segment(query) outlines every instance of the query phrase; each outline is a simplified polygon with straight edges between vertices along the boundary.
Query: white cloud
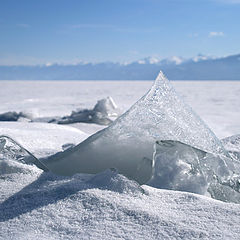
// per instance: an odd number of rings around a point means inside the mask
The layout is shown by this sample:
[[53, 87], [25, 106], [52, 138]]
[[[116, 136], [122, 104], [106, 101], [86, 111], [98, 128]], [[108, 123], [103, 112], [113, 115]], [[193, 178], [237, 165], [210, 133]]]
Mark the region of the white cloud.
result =
[[209, 35], [207, 36], [212, 37], [223, 37], [224, 35], [224, 33], [222, 32], [209, 32]]

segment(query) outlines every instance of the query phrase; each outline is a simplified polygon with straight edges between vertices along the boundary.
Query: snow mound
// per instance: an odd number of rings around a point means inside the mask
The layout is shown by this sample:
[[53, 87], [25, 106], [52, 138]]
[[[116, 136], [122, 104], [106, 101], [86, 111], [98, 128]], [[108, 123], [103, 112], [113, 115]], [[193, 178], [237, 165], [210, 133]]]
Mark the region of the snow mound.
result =
[[38, 172], [39, 168], [19, 162], [17, 162], [11, 159], [6, 160], [2, 160], [0, 157], [0, 178], [3, 179], [7, 176], [3, 176], [15, 173], [24, 174], [30, 174], [35, 171], [37, 170]]
[[179, 97], [169, 82], [165, 77], [161, 71], [154, 84], [147, 94], [145, 95], [124, 114], [120, 117], [107, 128], [100, 131], [90, 137], [75, 147], [64, 152], [55, 155], [43, 162], [53, 172], [62, 175], [72, 175], [79, 172], [86, 173], [97, 173], [109, 168], [116, 168], [121, 173], [128, 177], [137, 181], [142, 184], [147, 182], [152, 176], [153, 168], [153, 151], [154, 143], [158, 140], [172, 140], [179, 141], [207, 152], [223, 155], [227, 155], [222, 145], [211, 130], [206, 125]]
[[[72, 200], [76, 201], [79, 200], [78, 193], [84, 197], [84, 192], [92, 191], [108, 191], [126, 195], [136, 195], [143, 194], [143, 189], [136, 182], [132, 181], [112, 170], [107, 170], [104, 172], [100, 173], [95, 176], [81, 174], [77, 174], [71, 177], [56, 175], [50, 172], [37, 173], [35, 180], [18, 192], [7, 199], [7, 200], [0, 204], [0, 210], [1, 214], [0, 218], [0, 222], [12, 219], [25, 213], [37, 208], [63, 200], [71, 201]], [[23, 164], [15, 162], [10, 160], [7, 166], [11, 170], [3, 174], [9, 174], [8, 178], [4, 179], [6, 181], [12, 180], [16, 181], [16, 177], [20, 173], [27, 178], [29, 174], [33, 174], [34, 170]], [[91, 204], [91, 200], [89, 198], [86, 203]], [[2, 176], [0, 179], [0, 184], [2, 183], [3, 179]]]
[[125, 193], [132, 194], [141, 193], [145, 192], [143, 190], [137, 182], [130, 180], [124, 176], [119, 174], [118, 173], [116, 169], [109, 169], [105, 171], [95, 175], [86, 183], [88, 183], [97, 188], [102, 189], [113, 191], [121, 193]]
[[[203, 196], [187, 193], [157, 189], [147, 186], [142, 187], [147, 194], [142, 194], [135, 183], [108, 170], [93, 177], [81, 174], [77, 174], [71, 177], [62, 177], [49, 173], [19, 174], [15, 173], [9, 174], [10, 178], [0, 179], [0, 187], [1, 191], [0, 200], [0, 239], [7, 239], [130, 239], [215, 239], [229, 239], [238, 240], [240, 235], [239, 222], [240, 211], [237, 204], [228, 204], [210, 199]], [[109, 183], [116, 181], [115, 186], [125, 186], [122, 190], [114, 187], [109, 187]], [[135, 193], [131, 195], [125, 188], [129, 189]], [[104, 188], [105, 183], [109, 189]], [[97, 183], [98, 178], [101, 183]]]

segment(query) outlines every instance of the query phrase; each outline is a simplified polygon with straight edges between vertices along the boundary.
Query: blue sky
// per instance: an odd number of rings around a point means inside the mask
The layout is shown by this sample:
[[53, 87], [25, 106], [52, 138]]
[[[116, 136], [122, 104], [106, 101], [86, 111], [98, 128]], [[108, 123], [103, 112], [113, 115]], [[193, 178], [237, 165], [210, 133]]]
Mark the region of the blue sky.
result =
[[0, 65], [35, 64], [43, 64], [56, 62], [60, 63], [95, 62], [111, 61], [118, 62], [129, 62], [151, 56], [162, 58], [173, 56], [192, 57], [200, 53], [205, 55], [222, 56], [240, 53], [240, 0], [20, 0], [0, 0]]

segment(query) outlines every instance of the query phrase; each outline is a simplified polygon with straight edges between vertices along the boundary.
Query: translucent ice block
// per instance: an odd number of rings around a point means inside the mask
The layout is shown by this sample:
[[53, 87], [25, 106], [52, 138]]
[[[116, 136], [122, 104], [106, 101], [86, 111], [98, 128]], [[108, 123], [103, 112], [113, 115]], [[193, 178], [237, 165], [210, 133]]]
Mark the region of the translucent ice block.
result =
[[206, 125], [182, 100], [177, 94], [161, 71], [151, 89], [137, 102], [126, 112], [121, 116], [107, 128], [91, 136], [83, 142], [73, 148], [57, 154], [50, 158], [45, 160], [44, 163], [50, 170], [58, 174], [65, 175], [71, 175], [78, 172], [87, 173], [96, 173], [104, 170], [108, 168], [117, 168], [119, 172], [141, 183], [145, 183], [151, 178], [153, 169], [153, 149], [154, 143], [158, 140], [175, 140], [187, 144], [204, 151], [222, 155], [227, 154], [219, 141], [214, 134]]

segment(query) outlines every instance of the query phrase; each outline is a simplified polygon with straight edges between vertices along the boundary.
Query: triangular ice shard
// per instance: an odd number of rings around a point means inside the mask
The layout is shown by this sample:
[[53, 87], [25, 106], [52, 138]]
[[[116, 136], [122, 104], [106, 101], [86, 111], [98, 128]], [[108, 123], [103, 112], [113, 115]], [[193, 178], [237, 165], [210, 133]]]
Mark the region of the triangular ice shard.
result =
[[153, 160], [153, 149], [154, 143], [158, 140], [177, 140], [207, 152], [222, 154], [226, 154], [220, 142], [212, 132], [194, 112], [180, 99], [171, 85], [161, 71], [154, 84], [147, 94], [145, 95], [126, 112], [107, 128], [91, 136], [74, 148], [61, 153], [57, 154], [44, 162], [50, 170], [58, 174], [65, 175], [71, 175], [78, 172], [89, 173], [96, 173], [108, 168], [116, 168], [125, 175], [136, 180], [140, 183], [146, 183], [152, 174]]
[[13, 160], [22, 163], [26, 164], [35, 165], [39, 168], [45, 171], [49, 170], [32, 154], [17, 142], [10, 137], [9, 136], [1, 135], [0, 138], [0, 161], [4, 161]]

